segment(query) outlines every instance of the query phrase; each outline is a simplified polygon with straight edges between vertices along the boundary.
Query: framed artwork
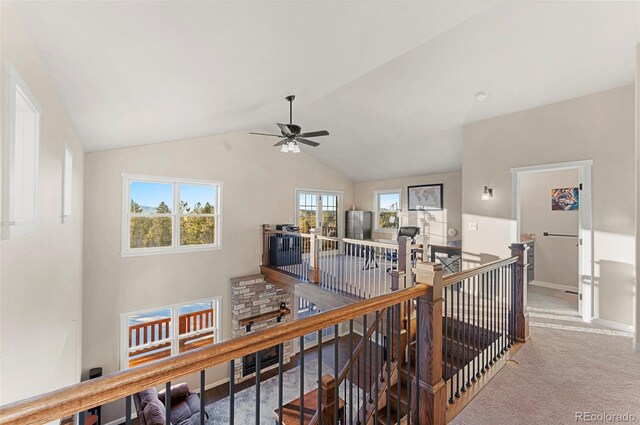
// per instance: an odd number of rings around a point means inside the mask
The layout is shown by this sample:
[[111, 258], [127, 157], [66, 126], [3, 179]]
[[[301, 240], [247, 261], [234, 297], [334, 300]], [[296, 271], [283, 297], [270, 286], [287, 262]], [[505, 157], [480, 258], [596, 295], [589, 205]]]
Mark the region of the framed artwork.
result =
[[551, 189], [551, 209], [554, 211], [573, 211], [579, 209], [579, 188], [575, 187], [576, 188], [567, 188]]
[[408, 186], [408, 211], [426, 211], [443, 210], [443, 184], [429, 184], [427, 185], [422, 185]]

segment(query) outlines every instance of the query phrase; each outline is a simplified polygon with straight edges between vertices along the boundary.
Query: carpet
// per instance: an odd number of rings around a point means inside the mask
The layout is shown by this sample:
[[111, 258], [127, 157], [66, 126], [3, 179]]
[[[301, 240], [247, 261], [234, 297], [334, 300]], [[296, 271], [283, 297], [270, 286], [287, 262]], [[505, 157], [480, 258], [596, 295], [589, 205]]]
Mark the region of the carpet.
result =
[[631, 338], [623, 333], [582, 322], [576, 311], [576, 296], [549, 289], [529, 286], [530, 339], [514, 357], [515, 362], [509, 362], [452, 422], [456, 425], [530, 425], [573, 424], [587, 421], [577, 419], [577, 415], [589, 413], [600, 414], [630, 414], [635, 416], [635, 422], [640, 424], [640, 353], [631, 351]]
[[[275, 419], [273, 411], [278, 408], [278, 386], [279, 378], [275, 376], [262, 382], [260, 386], [260, 424], [275, 424]], [[254, 385], [235, 394], [234, 408], [235, 416], [235, 423], [239, 425], [255, 424], [256, 398], [256, 389]], [[210, 425], [229, 424], [229, 397], [205, 406], [205, 410], [210, 418], [205, 422]], [[283, 400], [284, 404], [299, 397], [300, 366], [283, 373]], [[304, 363], [304, 391], [309, 392], [317, 387], [318, 367], [317, 358]], [[334, 374], [333, 368], [323, 362], [322, 369], [323, 374]], [[348, 401], [344, 394], [344, 381], [339, 390], [340, 397]], [[357, 395], [357, 388], [354, 384], [354, 403]], [[360, 390], [360, 398], [362, 399], [363, 390]], [[347, 379], [347, 389], [350, 384]]]

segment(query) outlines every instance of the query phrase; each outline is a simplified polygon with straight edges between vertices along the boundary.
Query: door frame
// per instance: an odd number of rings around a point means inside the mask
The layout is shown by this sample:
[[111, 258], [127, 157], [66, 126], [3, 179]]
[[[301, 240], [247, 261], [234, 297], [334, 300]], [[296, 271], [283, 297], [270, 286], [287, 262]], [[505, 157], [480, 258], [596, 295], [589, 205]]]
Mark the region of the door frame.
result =
[[524, 174], [571, 169], [578, 169], [579, 181], [581, 187], [579, 201], [579, 227], [578, 231], [579, 239], [579, 276], [578, 289], [579, 295], [578, 310], [584, 322], [592, 322], [594, 309], [594, 272], [595, 268], [594, 259], [593, 206], [592, 175], [593, 160], [581, 160], [577, 161], [511, 168], [512, 184], [512, 218], [516, 223], [516, 234], [512, 236], [512, 241], [519, 241], [521, 232], [520, 185], [520, 176]]
[[[337, 219], [338, 233], [337, 237], [344, 237], [344, 192], [335, 190], [314, 189], [300, 188], [295, 188], [294, 195], [294, 209], [295, 225], [298, 226], [299, 220], [298, 212], [299, 194], [302, 193], [312, 193], [320, 196], [316, 207], [322, 209], [322, 195], [334, 195], [338, 197]], [[316, 216], [320, 218], [320, 215]]]

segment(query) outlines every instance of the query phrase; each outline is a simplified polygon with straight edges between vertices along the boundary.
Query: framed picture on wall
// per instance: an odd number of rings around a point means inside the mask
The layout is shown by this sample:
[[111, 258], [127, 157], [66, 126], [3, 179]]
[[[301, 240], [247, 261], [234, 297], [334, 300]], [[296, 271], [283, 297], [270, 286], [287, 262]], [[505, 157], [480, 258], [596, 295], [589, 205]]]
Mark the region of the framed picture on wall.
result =
[[443, 184], [429, 184], [427, 185], [422, 185], [408, 186], [408, 211], [428, 211], [443, 210]]
[[551, 189], [551, 209], [554, 211], [575, 211], [579, 209], [579, 187], [573, 188], [567, 188]]

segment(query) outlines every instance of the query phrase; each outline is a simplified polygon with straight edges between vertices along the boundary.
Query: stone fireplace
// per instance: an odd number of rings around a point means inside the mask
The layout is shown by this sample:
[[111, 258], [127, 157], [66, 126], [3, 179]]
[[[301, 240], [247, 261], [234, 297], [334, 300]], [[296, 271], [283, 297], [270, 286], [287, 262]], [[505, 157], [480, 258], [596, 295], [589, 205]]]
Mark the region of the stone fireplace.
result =
[[[293, 294], [265, 281], [263, 275], [257, 274], [246, 276], [231, 278], [232, 301], [232, 337], [236, 338], [252, 332], [274, 326], [279, 323], [284, 323], [293, 320]], [[255, 377], [256, 363], [256, 354], [251, 354], [235, 360], [235, 382], [240, 382]], [[278, 366], [279, 347], [275, 346], [261, 351], [261, 372]], [[254, 323], [250, 326], [242, 325], [240, 321], [266, 313], [280, 310], [282, 303], [292, 312], [279, 318], [274, 318]], [[283, 344], [283, 360], [286, 364], [293, 355], [292, 340]]]

